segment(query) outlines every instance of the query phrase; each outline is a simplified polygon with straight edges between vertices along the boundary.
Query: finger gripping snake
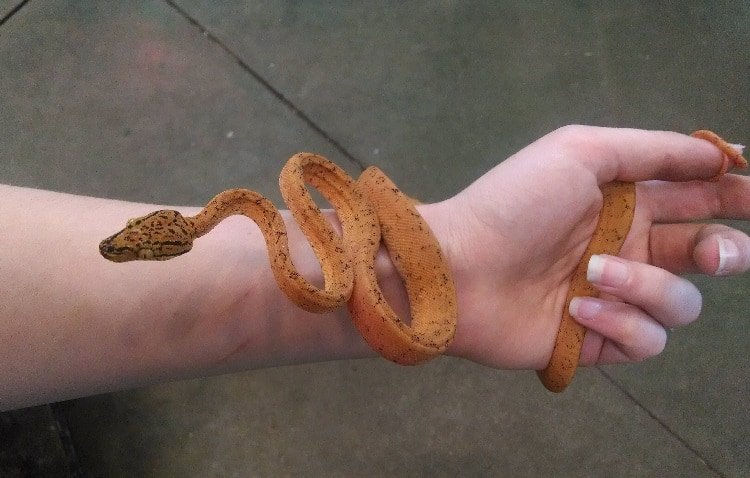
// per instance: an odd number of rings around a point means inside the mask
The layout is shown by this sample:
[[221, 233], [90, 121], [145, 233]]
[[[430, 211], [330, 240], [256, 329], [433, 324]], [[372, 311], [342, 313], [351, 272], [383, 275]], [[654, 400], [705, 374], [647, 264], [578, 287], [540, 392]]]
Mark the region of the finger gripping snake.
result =
[[[290, 254], [286, 227], [281, 215], [270, 200], [256, 192], [244, 189], [231, 189], [218, 194], [196, 216], [186, 217], [174, 210], [161, 210], [129, 221], [124, 229], [101, 242], [99, 248], [101, 255], [114, 262], [141, 260], [167, 260], [189, 252], [194, 240], [206, 234], [228, 216], [244, 215], [256, 223], [263, 234], [272, 271], [281, 290], [297, 305], [305, 310], [318, 313], [327, 312], [346, 304], [354, 323], [367, 343], [382, 356], [397, 363], [407, 365], [424, 362], [444, 352], [454, 336], [457, 318], [456, 292], [451, 273], [437, 240], [411, 201], [376, 167], [367, 168], [356, 182], [338, 166], [319, 155], [300, 153], [290, 158], [282, 170], [279, 182], [281, 193], [299, 227], [307, 238], [320, 264], [324, 282], [322, 289], [313, 285], [296, 269]], [[411, 307], [411, 322], [407, 324], [396, 315], [385, 299], [377, 281], [374, 263], [381, 241], [381, 237], [404, 284]], [[333, 207], [340, 221], [342, 232], [340, 237], [325, 218], [304, 185], [309, 184], [319, 191]]]
[[[588, 263], [592, 255], [599, 254], [618, 255], [628, 233], [634, 217], [636, 202], [636, 186], [631, 182], [614, 181], [601, 187], [603, 204], [595, 231], [584, 253], [572, 275], [563, 310], [562, 318], [556, 338], [551, 358], [546, 368], [537, 372], [544, 387], [553, 392], [562, 392], [570, 384], [577, 369], [586, 329], [569, 314], [569, 306], [572, 298], [585, 296], [596, 297], [600, 294], [597, 289], [587, 281], [587, 271]], [[737, 149], [709, 130], [697, 130], [690, 135], [708, 141], [716, 146], [724, 155], [722, 165], [716, 175], [708, 180], [716, 181], [732, 167], [746, 168], [748, 164]]]

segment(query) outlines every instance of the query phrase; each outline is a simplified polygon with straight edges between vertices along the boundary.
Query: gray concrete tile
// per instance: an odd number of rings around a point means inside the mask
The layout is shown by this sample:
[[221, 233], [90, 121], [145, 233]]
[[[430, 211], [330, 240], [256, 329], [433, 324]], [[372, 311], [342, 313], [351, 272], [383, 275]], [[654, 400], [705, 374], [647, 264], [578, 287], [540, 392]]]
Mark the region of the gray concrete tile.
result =
[[365, 3], [323, 7], [318, 4], [271, 1], [219, 4], [198, 0], [181, 0], [177, 3], [241, 57], [365, 163], [382, 166], [405, 191], [418, 191], [426, 201], [446, 198], [466, 186], [482, 172], [551, 129], [571, 122], [610, 123], [605, 93], [600, 84], [599, 60], [595, 55], [599, 39], [586, 6], [572, 3], [486, 2], [482, 4], [455, 2], [391, 2], [387, 8], [373, 8]]
[[0, 19], [6, 18], [16, 7], [22, 3], [22, 0], [0, 0]]
[[6, 183], [86, 194], [162, 203], [204, 203], [215, 193], [232, 186], [251, 186], [278, 201], [277, 176], [288, 157], [304, 148], [325, 154], [353, 172], [359, 170], [280, 103], [232, 60], [167, 5], [157, 2], [118, 4], [63, 2], [42, 5], [32, 1], [5, 25], [0, 40], [0, 108], [9, 114], [0, 115], [0, 177]]
[[684, 131], [710, 127], [740, 141], [748, 141], [749, 130], [747, 112], [750, 107], [750, 82], [745, 80], [750, 67], [750, 52], [741, 46], [750, 43], [750, 3], [726, 0], [718, 2], [671, 2], [667, 4], [648, 2], [630, 2], [596, 9], [594, 23], [601, 33], [601, 48], [607, 54], [602, 63], [603, 81], [608, 87], [613, 115], [619, 124], [648, 128], [669, 129]]
[[559, 396], [543, 393], [533, 373], [498, 372], [466, 362], [442, 360], [417, 368], [402, 368], [377, 360], [362, 360], [264, 370], [90, 398], [73, 402], [68, 413], [87, 433], [75, 434], [82, 462], [103, 476], [620, 476], [715, 476], [701, 461], [633, 403], [590, 369], [569, 393]]

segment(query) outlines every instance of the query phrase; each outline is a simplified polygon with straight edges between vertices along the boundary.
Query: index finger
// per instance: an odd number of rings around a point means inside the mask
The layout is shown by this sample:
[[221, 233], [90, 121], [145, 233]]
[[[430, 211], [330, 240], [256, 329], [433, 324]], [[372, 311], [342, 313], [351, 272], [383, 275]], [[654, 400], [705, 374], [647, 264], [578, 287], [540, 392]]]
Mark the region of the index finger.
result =
[[634, 182], [655, 179], [671, 181], [707, 180], [715, 177], [722, 171], [725, 161], [723, 152], [709, 141], [670, 131], [656, 131], [622, 128], [610, 128], [587, 126], [567, 126], [552, 134], [558, 144], [570, 149], [588, 169], [595, 174], [599, 183], [603, 184], [615, 180]]

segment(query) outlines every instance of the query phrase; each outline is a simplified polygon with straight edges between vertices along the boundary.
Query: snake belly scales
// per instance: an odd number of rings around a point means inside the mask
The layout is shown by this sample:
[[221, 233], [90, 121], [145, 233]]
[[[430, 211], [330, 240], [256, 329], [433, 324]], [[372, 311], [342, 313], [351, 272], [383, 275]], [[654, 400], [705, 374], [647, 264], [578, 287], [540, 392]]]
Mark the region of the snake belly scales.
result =
[[[231, 189], [218, 194], [196, 216], [186, 217], [173, 210], [162, 210], [128, 221], [124, 229], [102, 241], [99, 246], [100, 253], [109, 261], [167, 260], [190, 251], [194, 240], [206, 234], [226, 217], [243, 214], [255, 222], [264, 236], [272, 272], [281, 290], [298, 306], [307, 311], [321, 313], [330, 311], [346, 304], [355, 325], [369, 346], [386, 359], [402, 365], [415, 365], [436, 357], [446, 350], [455, 333], [458, 315], [456, 292], [450, 269], [430, 228], [416, 210], [413, 200], [401, 192], [383, 172], [373, 166], [365, 170], [356, 182], [338, 166], [321, 156], [308, 153], [299, 153], [290, 158], [282, 170], [279, 183], [283, 198], [310, 244], [320, 264], [324, 282], [322, 289], [313, 285], [297, 272], [290, 255], [285, 224], [280, 213], [269, 200], [256, 192], [244, 189]], [[635, 208], [635, 188], [633, 183], [613, 182], [602, 187], [603, 205], [596, 231], [572, 276], [561, 323], [549, 365], [537, 375], [550, 391], [563, 391], [575, 374], [585, 331], [567, 312], [570, 298], [597, 293], [586, 280], [586, 267], [591, 254], [617, 254], [629, 230]], [[382, 240], [405, 287], [411, 310], [411, 320], [409, 324], [399, 318], [387, 303], [377, 281], [373, 264]], [[318, 190], [333, 207], [339, 219], [342, 232], [340, 237], [327, 221], [305, 187], [306, 182]], [[712, 133], [702, 137], [717, 145], [737, 165], [744, 161], [732, 147]], [[729, 168], [727, 159], [719, 176]]]

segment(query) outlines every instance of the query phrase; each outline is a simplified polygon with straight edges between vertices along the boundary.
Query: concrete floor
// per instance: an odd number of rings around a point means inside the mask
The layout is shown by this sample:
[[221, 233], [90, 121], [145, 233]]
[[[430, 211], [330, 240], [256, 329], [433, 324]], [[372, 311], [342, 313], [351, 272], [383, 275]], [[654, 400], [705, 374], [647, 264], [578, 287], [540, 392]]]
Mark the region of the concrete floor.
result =
[[[387, 8], [345, 3], [263, 1], [222, 4], [205, 0], [120, 2], [0, 1], [0, 158], [0, 182], [137, 201], [199, 205], [217, 191], [233, 186], [252, 187], [277, 200], [276, 177], [286, 158], [298, 150], [320, 151], [352, 172], [376, 163], [413, 195], [432, 201], [454, 194], [501, 160], [552, 129], [570, 122], [689, 131], [709, 126], [737, 142], [750, 142], [750, 5], [746, 2], [578, 2], [388, 2]], [[501, 372], [450, 358], [407, 370], [378, 360], [327, 363], [247, 372], [80, 399], [55, 406], [68, 428], [82, 469], [99, 476], [750, 476], [750, 341], [748, 276], [721, 280], [695, 278], [705, 295], [705, 310], [699, 323], [674, 333], [663, 355], [643, 364], [582, 370], [570, 390], [559, 396], [544, 392], [533, 372]]]

